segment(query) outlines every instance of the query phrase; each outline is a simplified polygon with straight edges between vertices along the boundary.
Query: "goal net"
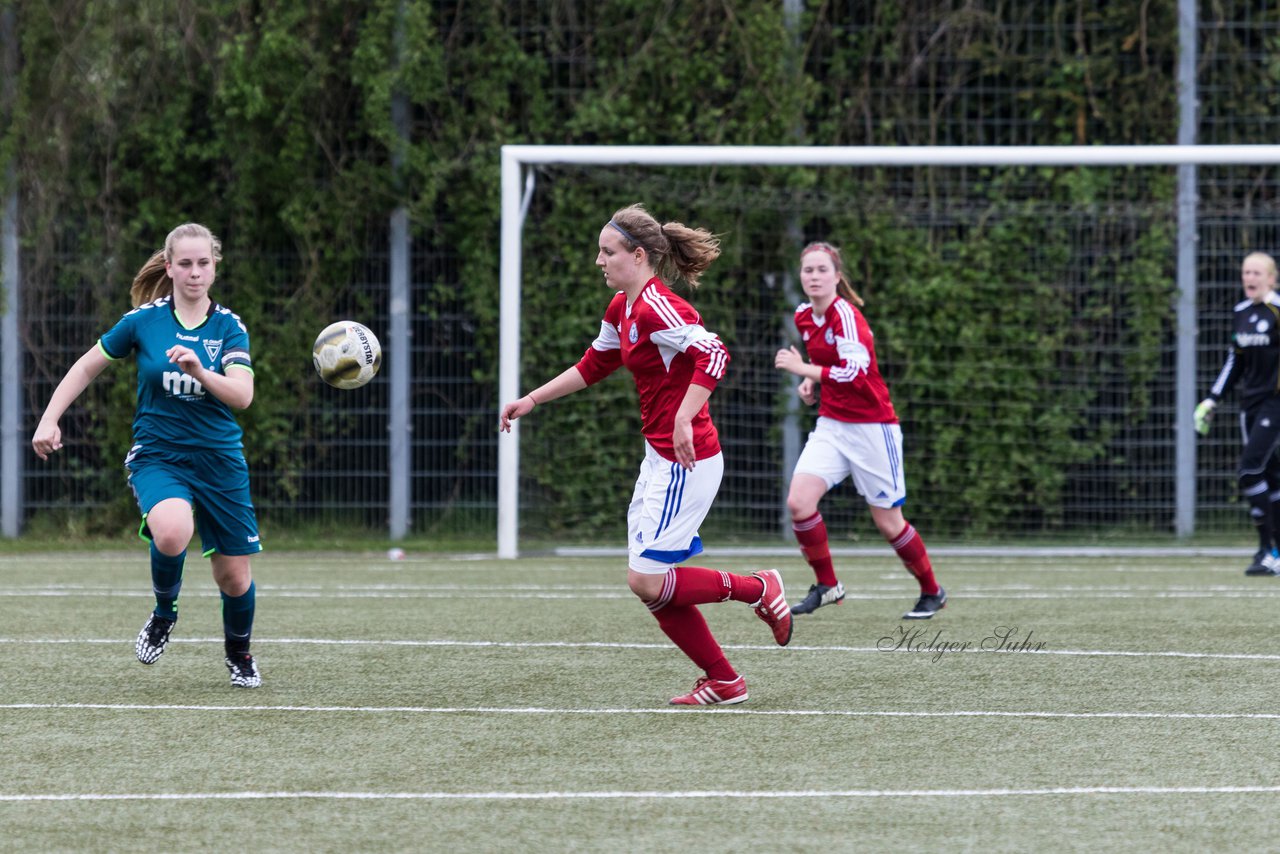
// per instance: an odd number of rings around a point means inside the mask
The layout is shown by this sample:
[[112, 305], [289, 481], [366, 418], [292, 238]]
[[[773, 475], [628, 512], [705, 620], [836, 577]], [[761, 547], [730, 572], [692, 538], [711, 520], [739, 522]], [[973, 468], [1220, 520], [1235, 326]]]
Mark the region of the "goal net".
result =
[[[725, 453], [725, 478], [702, 535], [710, 545], [790, 546], [785, 497], [792, 464], [815, 418], [794, 394], [795, 378], [773, 369], [773, 353], [796, 340], [791, 315], [801, 296], [796, 275], [799, 249], [811, 239], [840, 245], [876, 340], [878, 358], [903, 427], [908, 518], [934, 543], [1016, 542], [1030, 544], [1133, 541], [1203, 532], [1248, 533], [1233, 470], [1240, 443], [1232, 401], [1219, 410], [1214, 435], [1197, 443], [1189, 413], [1221, 365], [1240, 288], [1239, 263], [1248, 251], [1280, 251], [1275, 146], [954, 148], [642, 148], [508, 146], [504, 148], [500, 398], [509, 401], [575, 363], [596, 334], [609, 294], [594, 263], [598, 230], [616, 208], [640, 201], [661, 221], [677, 220], [721, 234], [723, 252], [695, 293], [682, 289], [732, 353], [732, 363], [711, 404]], [[625, 547], [625, 510], [642, 456], [635, 392], [629, 374], [624, 369], [597, 386], [540, 408], [499, 439], [499, 555], [566, 545]], [[834, 545], [883, 544], [851, 483], [831, 491], [821, 507]]]

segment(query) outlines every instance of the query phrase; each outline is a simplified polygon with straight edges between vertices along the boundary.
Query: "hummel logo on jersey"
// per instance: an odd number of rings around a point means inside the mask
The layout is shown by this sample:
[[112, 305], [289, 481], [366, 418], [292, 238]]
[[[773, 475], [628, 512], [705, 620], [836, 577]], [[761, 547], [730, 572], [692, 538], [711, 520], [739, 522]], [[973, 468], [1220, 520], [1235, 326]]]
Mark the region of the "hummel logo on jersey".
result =
[[1270, 344], [1271, 340], [1269, 335], [1264, 333], [1240, 333], [1236, 335], [1236, 344], [1241, 347], [1266, 346]]
[[207, 340], [203, 341], [204, 348], [209, 357], [210, 361], [216, 363], [223, 342], [220, 338], [219, 340]]
[[200, 340], [199, 336], [190, 336], [177, 333], [175, 336], [178, 340], [190, 342], [195, 342]]

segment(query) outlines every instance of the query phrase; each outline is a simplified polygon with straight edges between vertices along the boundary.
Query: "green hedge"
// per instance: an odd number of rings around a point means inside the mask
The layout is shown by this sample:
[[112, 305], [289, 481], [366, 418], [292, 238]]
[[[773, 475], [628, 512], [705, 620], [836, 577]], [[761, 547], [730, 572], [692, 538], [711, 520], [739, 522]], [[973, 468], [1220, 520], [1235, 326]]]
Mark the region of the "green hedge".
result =
[[[431, 2], [181, 3], [140, 0], [126, 16], [109, 3], [16, 3], [22, 65], [0, 149], [21, 194], [27, 309], [36, 345], [71, 333], [81, 350], [124, 309], [130, 275], [173, 225], [192, 218], [216, 228], [227, 250], [218, 297], [252, 320], [260, 392], [246, 419], [252, 465], [279, 472], [263, 489], [286, 498], [298, 490], [299, 445], [320, 440], [293, 416], [313, 402], [315, 384], [293, 366], [309, 345], [319, 318], [370, 299], [357, 284], [366, 254], [385, 245], [385, 222], [399, 204], [410, 210], [416, 248], [448, 255], [454, 274], [430, 286], [458, 292], [474, 322], [472, 381], [487, 389], [492, 405], [458, 424], [459, 446], [490, 445], [496, 397], [499, 147], [505, 143], [682, 144], [1170, 143], [1175, 138], [1175, 3], [1007, 3], [1002, 21], [967, 4], [935, 2], [812, 3], [792, 30], [778, 1]], [[887, 188], [831, 170], [716, 170], [720, 191], [735, 184], [797, 200], [818, 186], [828, 199], [860, 200], [823, 216], [830, 231], [857, 235], [858, 280], [883, 307], [877, 327], [888, 341], [932, 342], [896, 355], [895, 378], [928, 388], [928, 404], [898, 403], [919, 429], [918, 493], [940, 495], [951, 506], [927, 508], [990, 531], [1007, 519], [1012, 500], [1052, 521], [1061, 517], [1060, 489], [1070, 466], [1106, 456], [1111, 419], [1090, 410], [1101, 390], [1082, 379], [1067, 396], [1048, 377], [1087, 376], [1096, 366], [1071, 355], [1116, 310], [1135, 318], [1123, 371], [1133, 385], [1132, 418], [1144, 417], [1143, 384], [1158, 371], [1163, 315], [1171, 296], [1169, 228], [1117, 235], [1125, 256], [1094, 270], [1099, 290], [1085, 307], [1055, 291], [1055, 282], [1080, 260], [1049, 245], [1037, 270], [1009, 271], [1001, 261], [1043, 238], [1037, 207], [1007, 200], [1001, 181], [1032, 182], [1042, 200], [1106, 212], [1105, 201], [1133, 199], [1126, 171], [989, 174], [987, 201], [965, 232], [939, 238], [894, 212]], [[602, 300], [581, 253], [605, 213], [588, 189], [565, 180], [539, 190], [540, 253], [526, 271], [527, 280], [582, 280], [580, 302], [563, 313], [563, 291], [528, 288], [523, 296], [526, 316], [562, 318], [524, 347], [526, 366], [567, 365], [595, 333]], [[121, 372], [84, 416], [112, 462], [128, 447], [132, 380]], [[611, 467], [603, 476], [629, 481], [633, 460], [613, 460], [584, 409], [549, 410], [536, 428], [548, 436], [571, 434]], [[603, 475], [597, 468], [568, 479], [551, 458], [525, 457], [526, 472], [557, 501], [574, 501]], [[742, 232], [763, 233], [777, 215], [709, 196], [697, 208]], [[31, 403], [36, 407], [75, 355], [36, 346]], [[794, 248], [776, 228], [776, 242], [748, 260], [726, 246], [725, 278], [766, 256], [788, 266]], [[732, 306], [711, 293], [700, 306], [733, 337], [751, 334], [728, 323]], [[949, 190], [920, 170], [913, 192], [946, 203]], [[392, 123], [393, 92], [409, 103], [407, 141]], [[96, 470], [104, 493], [116, 494], [119, 474], [106, 463]], [[1005, 324], [982, 323], [992, 300], [1005, 306]], [[1034, 452], [1046, 440], [1056, 449], [1053, 459]], [[975, 388], [985, 393], [985, 408], [972, 408]], [[960, 492], [929, 487], [963, 482]]]

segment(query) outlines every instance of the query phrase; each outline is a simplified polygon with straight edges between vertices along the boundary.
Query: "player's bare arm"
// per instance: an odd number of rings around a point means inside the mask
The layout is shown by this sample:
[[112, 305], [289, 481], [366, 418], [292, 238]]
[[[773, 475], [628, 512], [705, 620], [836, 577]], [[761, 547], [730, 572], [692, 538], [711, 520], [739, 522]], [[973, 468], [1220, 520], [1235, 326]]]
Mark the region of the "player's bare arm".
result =
[[567, 369], [559, 375], [526, 395], [505, 405], [501, 411], [500, 422], [500, 432], [510, 432], [512, 421], [528, 414], [537, 406], [586, 388], [587, 384], [575, 365]]
[[821, 381], [822, 375], [822, 367], [808, 363], [795, 346], [785, 348], [779, 349], [775, 356], [775, 367], [805, 379], [809, 379], [815, 382]]
[[696, 463], [693, 437], [692, 420], [706, 403], [710, 396], [712, 390], [702, 385], [694, 383], [689, 386], [685, 396], [674, 418], [672, 438], [674, 452], [678, 462], [685, 470], [692, 470]]
[[61, 432], [58, 424], [63, 414], [104, 368], [109, 362], [96, 343], [72, 366], [54, 391], [33, 435], [32, 444], [34, 452], [43, 460], [47, 460], [49, 454], [62, 448]]

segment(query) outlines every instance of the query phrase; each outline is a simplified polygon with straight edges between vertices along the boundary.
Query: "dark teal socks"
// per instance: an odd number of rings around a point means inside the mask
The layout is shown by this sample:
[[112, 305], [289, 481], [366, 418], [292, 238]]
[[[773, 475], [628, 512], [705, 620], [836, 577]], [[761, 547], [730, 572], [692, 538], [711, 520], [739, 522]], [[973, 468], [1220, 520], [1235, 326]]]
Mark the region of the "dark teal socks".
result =
[[156, 603], [154, 613], [158, 616], [171, 620], [177, 620], [177, 602], [182, 582], [182, 575], [186, 554], [186, 550], [175, 556], [169, 556], [159, 551], [153, 542], [150, 547], [152, 580]]
[[223, 620], [227, 653], [248, 653], [255, 609], [255, 585], [252, 581], [246, 592], [238, 597], [228, 596], [225, 592], [221, 593]]

